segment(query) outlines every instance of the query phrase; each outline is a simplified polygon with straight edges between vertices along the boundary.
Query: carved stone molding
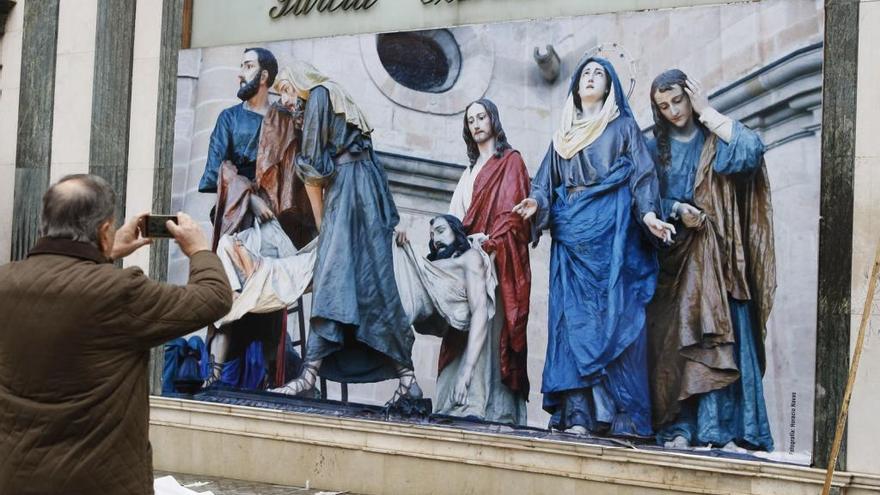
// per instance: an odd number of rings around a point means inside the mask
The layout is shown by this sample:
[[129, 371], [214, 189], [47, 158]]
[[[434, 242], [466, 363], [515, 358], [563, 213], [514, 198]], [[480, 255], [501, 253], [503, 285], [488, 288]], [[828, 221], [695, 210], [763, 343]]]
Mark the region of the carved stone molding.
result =
[[377, 155], [386, 172], [391, 190], [399, 207], [412, 211], [428, 214], [446, 213], [457, 183], [465, 167], [462, 165], [387, 152], [377, 151]]
[[814, 134], [821, 129], [823, 43], [818, 43], [795, 51], [714, 93], [711, 100], [716, 109], [742, 122], [761, 133], [768, 149], [792, 140]]
[[[822, 470], [780, 463], [748, 461], [668, 451], [657, 448], [631, 448], [585, 439], [556, 438], [543, 434], [539, 437], [507, 427], [471, 431], [437, 425], [377, 421], [174, 399], [151, 397], [150, 432], [155, 469], [303, 486], [308, 479], [314, 486], [363, 493], [459, 494], [463, 493], [498, 494], [520, 493], [665, 494], [698, 493], [716, 495], [735, 493], [805, 495], [819, 493], [824, 477]], [[849, 495], [876, 495], [880, 490], [880, 477], [839, 471], [834, 474], [834, 486]]]

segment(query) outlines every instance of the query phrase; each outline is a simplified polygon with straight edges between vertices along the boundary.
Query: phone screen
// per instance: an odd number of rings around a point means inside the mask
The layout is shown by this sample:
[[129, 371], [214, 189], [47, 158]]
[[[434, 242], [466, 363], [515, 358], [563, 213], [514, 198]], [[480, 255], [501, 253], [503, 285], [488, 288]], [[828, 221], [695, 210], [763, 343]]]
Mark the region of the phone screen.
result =
[[143, 233], [144, 237], [157, 238], [170, 238], [174, 236], [167, 230], [166, 223], [169, 219], [176, 224], [178, 223], [177, 217], [174, 215], [148, 215], [145, 220], [144, 231]]

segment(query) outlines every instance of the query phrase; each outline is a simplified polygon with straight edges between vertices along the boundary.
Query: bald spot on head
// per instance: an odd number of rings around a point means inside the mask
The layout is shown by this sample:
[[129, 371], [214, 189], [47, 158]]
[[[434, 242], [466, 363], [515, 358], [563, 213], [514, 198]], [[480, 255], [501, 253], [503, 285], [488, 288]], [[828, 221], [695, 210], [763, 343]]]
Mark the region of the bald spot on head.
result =
[[74, 178], [55, 184], [52, 188], [54, 189], [55, 195], [54, 199], [58, 201], [64, 202], [82, 198], [87, 192], [86, 188], [82, 181], [78, 178]]

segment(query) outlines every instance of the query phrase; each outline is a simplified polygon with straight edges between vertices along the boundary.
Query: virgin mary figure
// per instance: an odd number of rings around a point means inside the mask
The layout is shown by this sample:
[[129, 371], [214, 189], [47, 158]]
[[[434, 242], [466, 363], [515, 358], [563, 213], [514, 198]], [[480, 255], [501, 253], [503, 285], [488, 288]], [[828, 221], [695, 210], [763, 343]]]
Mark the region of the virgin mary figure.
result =
[[669, 239], [674, 227], [658, 219], [659, 206], [658, 183], [653, 161], [629, 106], [614, 68], [606, 59], [591, 57], [582, 61], [572, 77], [559, 128], [531, 185], [531, 195], [513, 209], [532, 222], [535, 245], [542, 231], [549, 228], [552, 239], [550, 273], [548, 339], [542, 383], [543, 407], [552, 415], [549, 427], [575, 434], [600, 433], [623, 436], [648, 436], [652, 434], [647, 372], [645, 308], [654, 294], [658, 267], [652, 241]]

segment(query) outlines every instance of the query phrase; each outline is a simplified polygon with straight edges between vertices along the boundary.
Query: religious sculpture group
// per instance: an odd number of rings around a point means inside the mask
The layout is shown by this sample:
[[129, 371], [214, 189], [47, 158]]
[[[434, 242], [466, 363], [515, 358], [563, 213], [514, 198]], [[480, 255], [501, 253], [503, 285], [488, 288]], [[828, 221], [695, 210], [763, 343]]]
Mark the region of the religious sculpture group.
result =
[[[416, 332], [442, 338], [433, 413], [501, 423], [525, 424], [529, 388], [527, 344], [531, 274], [528, 249], [549, 229], [551, 243], [548, 339], [541, 389], [552, 429], [570, 433], [650, 438], [674, 448], [711, 445], [733, 450], [773, 450], [762, 386], [764, 364], [763, 337], [775, 290], [772, 214], [762, 141], [756, 133], [712, 108], [699, 83], [675, 69], [659, 74], [650, 89], [655, 139], [645, 142], [612, 63], [599, 57], [586, 57], [573, 72], [558, 128], [534, 178], [530, 180], [521, 155], [508, 143], [496, 104], [484, 98], [464, 108], [463, 137], [469, 162], [454, 192], [448, 213], [431, 218], [426, 256], [398, 229], [398, 213], [371, 139], [373, 127], [346, 89], [303, 60], [280, 70], [273, 54], [259, 47], [243, 53], [238, 104], [219, 115], [199, 191], [218, 194], [213, 216], [214, 242], [236, 292], [232, 311], [210, 330], [211, 373], [204, 386], [220, 383], [293, 395], [310, 393], [318, 376], [349, 384], [398, 379], [390, 404], [422, 397], [413, 369], [412, 350]], [[305, 357], [295, 376], [285, 372], [286, 311], [309, 290], [312, 303]], [[281, 96], [275, 104], [268, 101], [271, 87]]]

